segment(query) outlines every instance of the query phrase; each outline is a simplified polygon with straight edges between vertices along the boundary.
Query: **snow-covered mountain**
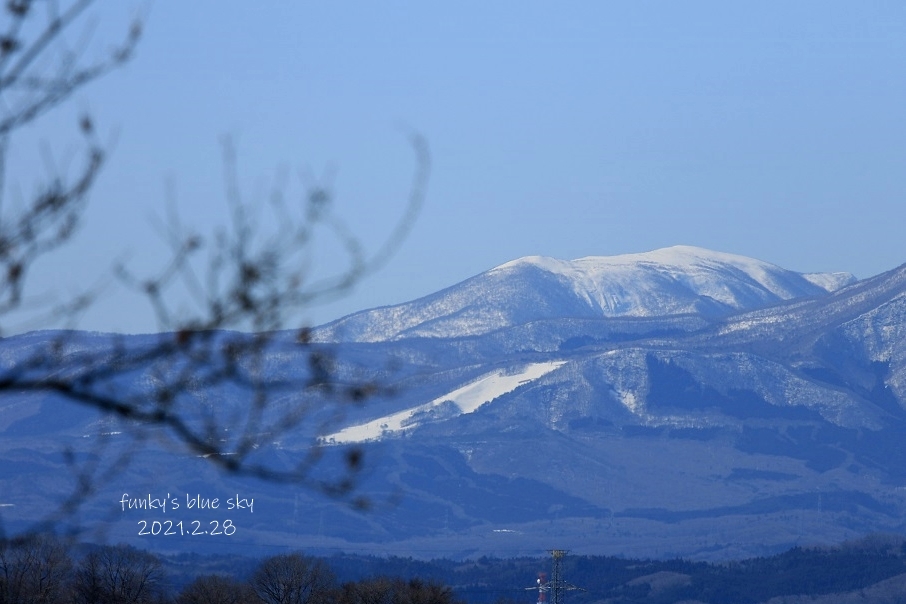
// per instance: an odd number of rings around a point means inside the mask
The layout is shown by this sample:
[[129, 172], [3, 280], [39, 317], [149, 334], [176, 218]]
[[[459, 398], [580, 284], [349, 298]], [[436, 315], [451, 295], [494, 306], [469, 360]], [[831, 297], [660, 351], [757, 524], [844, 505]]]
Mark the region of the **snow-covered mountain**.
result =
[[535, 256], [512, 261], [427, 297], [403, 304], [360, 312], [327, 325], [317, 333], [323, 341], [382, 341], [412, 337], [448, 338], [484, 334], [503, 328], [551, 318], [654, 317], [691, 314], [714, 318], [795, 298], [822, 296], [856, 280], [848, 273], [800, 274], [759, 260], [688, 246], [677, 246], [649, 252], [606, 257], [588, 257], [571, 261]]
[[[877, 531], [906, 533], [906, 279], [906, 266], [858, 282], [846, 275], [803, 275], [750, 259], [682, 246], [643, 254], [565, 261], [537, 258], [516, 260], [421, 300], [354, 315], [316, 330], [322, 346], [333, 354], [335, 375], [375, 381], [393, 395], [348, 408], [341, 424], [326, 417], [322, 453], [339, 455], [350, 445], [364, 448], [368, 471], [361, 491], [378, 504], [369, 515], [350, 511], [310, 491], [251, 482], [238, 488], [260, 496], [252, 537], [256, 545], [302, 543], [312, 551], [349, 550], [427, 556], [536, 554], [557, 546], [583, 553], [730, 558], [771, 552], [798, 544], [830, 543]], [[68, 466], [48, 451], [56, 442], [93, 456], [86, 434], [97, 418], [32, 397], [0, 402], [0, 503], [18, 496], [36, 510], [47, 506], [52, 489], [35, 491], [34, 484], [51, 485]], [[222, 479], [208, 467], [152, 448], [150, 442], [137, 467], [102, 494], [100, 508], [150, 481], [172, 490], [211, 491]], [[306, 457], [311, 432], [261, 447], [271, 462], [290, 464]], [[41, 334], [3, 340], [0, 370], [14, 366], [23, 350], [39, 351]], [[304, 371], [305, 355], [292, 356], [279, 347], [261, 366], [282, 376]], [[227, 411], [248, 402], [240, 393], [205, 397]], [[79, 350], [103, 350], [110, 338], [87, 334], [79, 340]], [[130, 524], [109, 530], [119, 539], [136, 542]], [[104, 424], [105, 435], [125, 428]], [[289, 391], [282, 404], [297, 403]]]
[[[407, 338], [364, 345], [418, 365], [418, 378], [402, 381], [410, 390], [389, 408], [372, 410], [331, 436], [339, 442], [371, 443], [394, 461], [382, 479], [408, 493], [405, 519], [428, 531], [421, 509], [441, 510], [458, 521], [456, 536], [434, 533], [465, 548], [493, 539], [500, 552], [519, 552], [565, 538], [577, 549], [629, 554], [722, 557], [749, 555], [795, 545], [838, 541], [875, 531], [906, 532], [906, 354], [906, 266], [822, 295], [802, 297], [721, 317], [665, 316], [631, 320], [619, 317], [541, 319], [466, 338]], [[424, 545], [425, 539], [411, 532], [405, 543]]]

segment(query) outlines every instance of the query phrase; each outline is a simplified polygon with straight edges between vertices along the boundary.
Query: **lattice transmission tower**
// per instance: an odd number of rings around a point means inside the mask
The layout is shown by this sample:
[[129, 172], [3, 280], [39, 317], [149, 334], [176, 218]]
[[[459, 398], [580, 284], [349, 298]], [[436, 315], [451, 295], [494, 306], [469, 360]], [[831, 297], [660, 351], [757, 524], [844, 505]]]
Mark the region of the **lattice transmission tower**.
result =
[[[562, 559], [568, 554], [568, 550], [553, 549], [555, 550], [548, 550], [552, 557], [552, 566], [551, 579], [547, 582], [545, 573], [540, 573], [536, 587], [526, 588], [530, 590], [538, 590], [538, 604], [564, 604], [564, 592], [574, 590], [584, 590], [565, 581], [563, 577], [562, 564]], [[547, 599], [547, 594], [550, 594], [550, 600]]]

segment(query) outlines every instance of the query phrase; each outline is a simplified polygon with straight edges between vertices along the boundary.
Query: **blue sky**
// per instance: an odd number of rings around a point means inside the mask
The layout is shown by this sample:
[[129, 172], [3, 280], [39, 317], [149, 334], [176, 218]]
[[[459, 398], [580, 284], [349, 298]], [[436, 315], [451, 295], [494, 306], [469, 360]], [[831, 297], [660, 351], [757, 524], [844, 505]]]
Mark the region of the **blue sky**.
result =
[[[226, 222], [220, 140], [228, 134], [236, 143], [243, 196], [260, 202], [280, 169], [288, 175], [286, 194], [299, 196], [304, 189], [299, 173], [330, 176], [336, 208], [367, 250], [376, 250], [403, 211], [414, 162], [404, 129], [422, 132], [431, 147], [432, 169], [427, 201], [414, 229], [390, 263], [340, 302], [303, 311], [298, 322], [320, 323], [357, 310], [414, 299], [521, 256], [539, 254], [565, 259], [645, 251], [680, 243], [755, 257], [798, 271], [848, 271], [865, 278], [906, 263], [902, 231], [906, 178], [906, 4], [899, 2], [470, 2], [301, 2], [257, 3], [157, 0], [150, 5], [102, 2], [95, 11], [94, 46], [104, 48], [136, 10], [146, 15], [145, 34], [134, 62], [94, 85], [18, 140], [12, 175], [27, 187], [44, 169], [39, 140], [57, 149], [75, 149], [74, 119], [87, 108], [113, 145], [110, 161], [95, 191], [76, 243], [35, 267], [33, 291], [75, 292], [85, 284], [102, 281], [118, 258], [142, 275], [167, 257], [152, 218], [165, 215], [169, 186], [183, 221], [203, 231]], [[154, 316], [143, 300], [110, 280], [102, 300], [80, 320], [84, 329], [154, 331]], [[333, 268], [337, 250], [325, 241], [313, 259], [322, 270]]]

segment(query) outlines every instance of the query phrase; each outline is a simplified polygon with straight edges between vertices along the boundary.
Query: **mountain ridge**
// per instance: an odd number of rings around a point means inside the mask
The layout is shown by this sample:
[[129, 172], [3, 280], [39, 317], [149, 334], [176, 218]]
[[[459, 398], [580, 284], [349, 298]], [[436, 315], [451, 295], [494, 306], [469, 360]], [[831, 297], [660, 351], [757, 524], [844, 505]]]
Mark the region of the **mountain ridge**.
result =
[[[663, 251], [675, 260], [645, 268], [646, 284], [663, 288], [651, 300], [680, 293], [677, 305], [649, 304], [667, 314], [605, 316], [574, 289], [590, 272], [564, 277], [536, 266], [548, 260], [523, 259], [467, 281], [410, 304], [352, 316], [356, 321], [320, 328], [318, 350], [330, 350], [335, 372], [380, 384], [387, 393], [330, 421], [319, 442], [325, 458], [342, 459], [348, 446], [361, 448], [369, 465], [361, 490], [380, 505], [373, 515], [360, 516], [310, 492], [245, 483], [236, 488], [256, 495], [255, 543], [278, 547], [297, 541], [330, 551], [411, 551], [426, 556], [523, 555], [564, 543], [575, 552], [719, 559], [767, 554], [803, 543], [833, 543], [875, 532], [906, 533], [906, 335], [906, 266], [828, 291], [789, 271], [760, 273], [764, 264], [748, 259], [733, 267], [718, 253], [686, 248]], [[128, 438], [128, 426], [58, 407], [59, 399], [9, 399], [0, 408], [0, 480], [0, 493], [41, 503], [32, 484], [52, 485], [67, 468], [48, 450], [63, 443], [79, 454], [90, 454], [96, 431], [114, 447]], [[207, 467], [149, 443], [141, 468], [101, 492], [102, 505], [148, 482], [151, 460], [167, 469], [167, 487], [174, 492], [226, 482]], [[296, 334], [287, 332], [263, 366], [283, 377], [304, 370], [305, 352], [289, 353]], [[301, 430], [262, 450], [279, 464], [307, 453], [313, 433]], [[40, 336], [3, 339], [0, 369], [8, 370], [22, 354], [40, 354]], [[138, 341], [84, 333], [74, 351], [103, 356], [105, 349]], [[685, 271], [698, 261], [710, 263], [724, 302], [710, 295], [706, 279], [690, 289]], [[201, 393], [200, 402], [214, 398], [225, 415], [245, 403], [236, 393]], [[328, 339], [334, 327], [353, 328], [369, 337]], [[136, 542], [126, 526], [109, 529], [116, 538]], [[367, 322], [387, 315], [397, 322], [369, 330]], [[279, 403], [291, 407], [304, 401], [287, 391]], [[557, 271], [575, 271], [577, 265], [556, 260]], [[319, 470], [329, 477], [337, 468], [328, 464]], [[475, 319], [475, 329], [455, 329]], [[462, 305], [469, 292], [482, 295]], [[610, 270], [599, 261], [593, 270]]]
[[604, 257], [588, 257], [567, 261], [538, 256], [529, 256], [505, 263], [448, 288], [413, 301], [355, 313], [316, 329], [315, 336], [320, 341], [375, 341], [414, 337], [451, 337], [480, 334], [545, 318], [656, 317], [681, 314], [695, 314], [711, 319], [796, 298], [825, 295], [856, 280], [847, 273], [796, 273], [762, 261], [690, 246], [675, 246], [644, 253]]

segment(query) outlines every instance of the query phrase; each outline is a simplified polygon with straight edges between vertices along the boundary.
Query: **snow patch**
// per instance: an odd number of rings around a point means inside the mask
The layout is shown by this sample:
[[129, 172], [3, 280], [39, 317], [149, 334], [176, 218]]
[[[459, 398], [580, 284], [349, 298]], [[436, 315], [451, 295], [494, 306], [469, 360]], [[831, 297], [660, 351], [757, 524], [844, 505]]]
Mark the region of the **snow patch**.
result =
[[336, 433], [324, 437], [323, 441], [328, 444], [348, 444], [376, 440], [388, 435], [404, 432], [415, 428], [420, 424], [474, 412], [484, 404], [491, 401], [547, 374], [563, 365], [566, 361], [552, 361], [552, 362], [529, 364], [517, 373], [510, 373], [506, 370], [496, 371], [427, 403], [358, 425], [348, 427]]

